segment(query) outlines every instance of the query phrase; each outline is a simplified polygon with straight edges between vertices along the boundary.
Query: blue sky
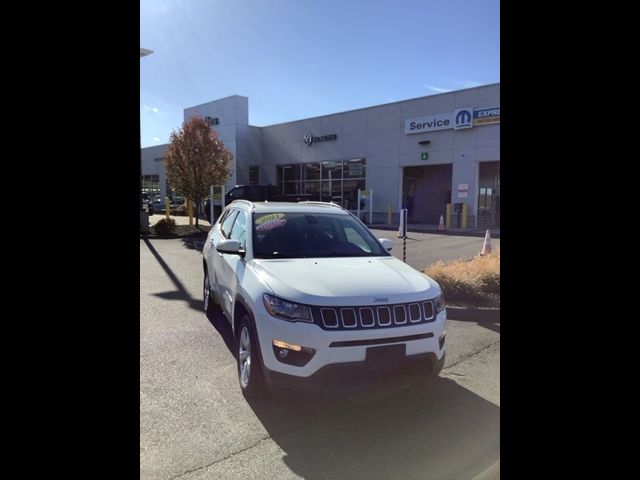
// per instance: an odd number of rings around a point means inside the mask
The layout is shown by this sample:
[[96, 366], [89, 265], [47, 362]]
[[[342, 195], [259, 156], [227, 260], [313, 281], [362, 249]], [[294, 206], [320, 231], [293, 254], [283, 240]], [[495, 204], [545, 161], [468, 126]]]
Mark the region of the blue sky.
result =
[[140, 110], [143, 147], [167, 143], [171, 132], [181, 126], [184, 108], [235, 94], [249, 97], [249, 124], [260, 126], [269, 125], [481, 85], [500, 81], [499, 18], [499, 0], [140, 0], [140, 47], [154, 50], [152, 55], [140, 59]]

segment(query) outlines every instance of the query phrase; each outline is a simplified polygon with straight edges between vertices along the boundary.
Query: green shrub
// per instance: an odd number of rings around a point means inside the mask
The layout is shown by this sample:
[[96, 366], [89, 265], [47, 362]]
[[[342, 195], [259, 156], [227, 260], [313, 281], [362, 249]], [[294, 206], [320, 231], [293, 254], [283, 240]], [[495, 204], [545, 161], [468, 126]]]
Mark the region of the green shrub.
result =
[[171, 218], [167, 219], [165, 218], [158, 221], [154, 226], [154, 230], [157, 235], [171, 235], [175, 234], [176, 230], [176, 223], [174, 219]]

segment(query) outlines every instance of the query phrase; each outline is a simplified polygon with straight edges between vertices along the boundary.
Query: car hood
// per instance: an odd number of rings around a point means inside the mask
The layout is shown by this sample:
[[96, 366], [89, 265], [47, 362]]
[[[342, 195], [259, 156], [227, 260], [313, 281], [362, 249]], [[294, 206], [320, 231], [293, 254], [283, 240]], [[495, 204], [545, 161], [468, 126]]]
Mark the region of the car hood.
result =
[[317, 305], [365, 305], [410, 302], [434, 297], [440, 293], [437, 283], [394, 257], [355, 257], [351, 258], [255, 259], [251, 266], [257, 276], [271, 288], [274, 295], [296, 302]]

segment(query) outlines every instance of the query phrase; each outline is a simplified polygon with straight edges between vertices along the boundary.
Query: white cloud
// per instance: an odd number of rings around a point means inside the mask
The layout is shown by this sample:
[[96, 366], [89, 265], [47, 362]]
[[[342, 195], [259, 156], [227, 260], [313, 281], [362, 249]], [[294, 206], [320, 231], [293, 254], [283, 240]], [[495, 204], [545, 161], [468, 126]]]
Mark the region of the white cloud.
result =
[[463, 88], [471, 88], [476, 87], [481, 85], [480, 83], [473, 80], [466, 79], [462, 81], [454, 82], [458, 85]]
[[151, 107], [147, 105], [144, 105], [144, 109], [148, 111], [152, 111], [153, 112], [157, 115], [159, 114], [159, 109], [156, 107]]
[[449, 92], [452, 90], [450, 89], [444, 88], [431, 85], [424, 85], [424, 87], [437, 92], [442, 93]]
[[161, 141], [160, 138], [156, 137], [153, 137], [153, 139], [155, 142], [159, 142]]

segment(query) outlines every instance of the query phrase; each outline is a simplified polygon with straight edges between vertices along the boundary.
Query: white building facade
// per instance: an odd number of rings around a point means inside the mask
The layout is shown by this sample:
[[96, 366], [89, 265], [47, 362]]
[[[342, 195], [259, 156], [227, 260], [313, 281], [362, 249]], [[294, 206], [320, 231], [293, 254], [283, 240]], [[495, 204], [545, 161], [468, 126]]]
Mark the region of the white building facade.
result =
[[[397, 222], [399, 209], [409, 209], [409, 221], [415, 223], [437, 224], [440, 216], [445, 214], [447, 204], [465, 204], [469, 229], [500, 226], [500, 84], [498, 83], [263, 127], [250, 126], [248, 122], [248, 98], [236, 95], [185, 109], [184, 119], [196, 116], [208, 117], [234, 159], [231, 176], [226, 186], [227, 190], [236, 185], [255, 183], [278, 185], [282, 193], [290, 198], [332, 201], [356, 211], [358, 190], [373, 190], [373, 221], [386, 223], [390, 210], [393, 222]], [[168, 194], [163, 159], [167, 144], [142, 149], [144, 187], [155, 188], [162, 197]]]

